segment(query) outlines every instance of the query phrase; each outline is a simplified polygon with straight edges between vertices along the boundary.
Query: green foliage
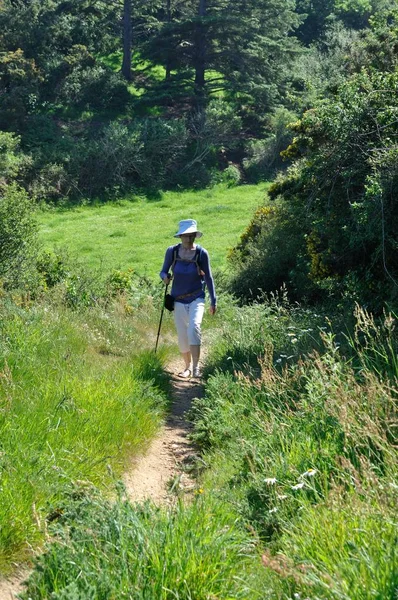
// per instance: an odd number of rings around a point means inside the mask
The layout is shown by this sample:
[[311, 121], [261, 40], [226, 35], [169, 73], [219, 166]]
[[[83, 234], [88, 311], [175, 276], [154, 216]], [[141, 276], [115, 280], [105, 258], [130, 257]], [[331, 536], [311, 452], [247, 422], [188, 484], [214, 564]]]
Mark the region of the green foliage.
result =
[[[353, 589], [357, 598], [391, 597], [396, 587], [396, 524], [393, 517], [397, 497], [396, 426], [394, 414], [397, 367], [386, 370], [388, 353], [396, 346], [395, 321], [391, 314], [384, 323], [376, 324], [366, 313], [358, 309], [356, 316], [355, 345], [348, 360], [332, 334], [321, 332], [322, 346], [313, 337], [320, 324], [315, 315], [288, 310], [287, 306], [260, 305], [242, 309], [214, 340], [210, 359], [212, 373], [207, 382], [205, 398], [195, 400], [191, 414], [194, 424], [194, 439], [205, 449], [204, 460], [210, 467], [204, 478], [204, 489], [209, 486], [217, 497], [234, 505], [268, 544], [262, 558], [270, 597], [315, 596], [327, 599], [352, 598]], [[267, 340], [284, 349], [281, 354], [267, 350]], [[243, 343], [246, 348], [246, 360], [238, 360]], [[301, 351], [292, 356], [291, 348], [301, 344]], [[320, 351], [307, 355], [314, 343]], [[261, 338], [266, 347], [260, 355], [259, 348]], [[249, 365], [258, 360], [257, 368]], [[231, 366], [225, 373], [229, 358]]]
[[91, 489], [92, 497], [78, 489], [64, 499], [62, 517], [52, 530], [58, 539], [37, 562], [36, 568], [29, 580], [27, 590], [21, 597], [65, 599], [92, 598], [104, 599], [112, 597], [142, 600], [152, 598], [163, 600], [194, 598], [200, 600], [218, 597], [242, 599], [247, 598], [263, 598], [260, 582], [261, 578], [248, 563], [253, 557], [248, 536], [238, 529], [233, 512], [208, 498], [199, 497], [188, 506], [178, 505], [172, 514], [147, 504], [143, 506], [130, 504], [121, 497], [114, 503], [107, 502]]
[[37, 251], [37, 225], [34, 215], [34, 207], [26, 192], [15, 185], [10, 185], [0, 192], [0, 276], [8, 286], [19, 286], [27, 282], [34, 273], [34, 262]]
[[115, 73], [107, 67], [98, 64], [87, 66], [78, 64], [63, 80], [58, 88], [56, 101], [61, 103], [65, 107], [71, 106], [84, 109], [99, 110], [103, 109], [114, 110], [124, 110], [130, 98], [126, 83], [119, 74]]
[[20, 48], [14, 51], [5, 51], [0, 54], [0, 88], [5, 91], [0, 95], [0, 129], [20, 128], [28, 112], [34, 107], [37, 100], [38, 86], [42, 78], [42, 76], [33, 58], [26, 58], [23, 50]]
[[83, 487], [92, 483], [103, 487], [113, 483], [113, 476], [119, 476], [128, 457], [141, 451], [156, 430], [166, 404], [161, 388], [165, 389], [161, 360], [151, 352], [136, 358], [136, 349], [148, 347], [147, 336], [141, 333], [141, 326], [148, 326], [150, 312], [147, 307], [144, 315], [126, 318], [118, 305], [111, 305], [107, 311], [99, 307], [86, 311], [80, 306], [79, 312], [67, 310], [60, 302], [45, 302], [26, 308], [18, 307], [3, 298], [0, 308], [0, 424], [2, 485], [0, 491], [0, 571], [6, 571], [12, 561], [20, 559], [29, 554], [29, 548], [38, 544], [46, 533], [46, 519], [52, 520], [51, 513], [59, 508], [67, 490], [78, 480]]
[[[253, 262], [253, 273], [259, 272], [261, 256], [270, 262], [269, 278], [257, 286], [266, 291], [278, 288], [283, 280], [292, 292], [301, 297], [316, 293], [365, 302], [377, 309], [385, 299], [396, 299], [398, 275], [396, 256], [397, 207], [394, 192], [397, 182], [397, 113], [397, 72], [380, 72], [364, 69], [342, 85], [335, 97], [318, 101], [315, 108], [306, 112], [301, 120], [294, 124], [293, 129], [296, 134], [291, 145], [282, 154], [290, 159], [296, 159], [295, 164], [270, 187], [269, 194], [271, 199], [279, 199], [273, 213], [273, 219], [263, 222], [257, 216], [259, 234], [253, 244], [251, 238], [242, 241], [238, 254], [248, 266]], [[247, 288], [247, 271], [242, 271], [242, 284], [237, 274], [234, 286], [244, 298], [243, 289]], [[277, 262], [270, 261], [269, 257], [271, 250], [276, 254]], [[285, 261], [282, 248], [288, 248]]]
[[20, 141], [20, 137], [12, 133], [0, 131], [0, 189], [4, 184], [11, 183], [18, 176], [23, 167], [27, 165], [28, 161], [27, 157], [22, 154], [19, 150]]
[[241, 237], [238, 245], [229, 254], [230, 274], [229, 289], [243, 301], [250, 301], [263, 297], [264, 293], [270, 293], [275, 292], [285, 285], [288, 289], [291, 297], [311, 297], [312, 291], [306, 278], [306, 264], [304, 260], [300, 264], [299, 259], [304, 254], [305, 243], [300, 215], [285, 204], [280, 202], [273, 204], [267, 204], [257, 209], [251, 222]]
[[280, 154], [289, 144], [292, 140], [292, 133], [288, 126], [298, 118], [294, 113], [283, 107], [277, 109], [269, 116], [268, 123], [268, 127], [270, 134], [264, 139], [251, 140], [247, 146], [246, 155], [243, 161], [243, 165], [246, 177], [250, 181], [256, 182], [268, 179], [275, 174], [276, 170], [282, 168], [283, 164]]
[[[100, 137], [87, 147], [85, 159], [80, 167], [79, 180], [79, 189], [86, 192], [91, 196], [98, 194], [105, 189], [111, 190], [124, 189], [132, 184], [154, 188], [161, 187], [171, 172], [177, 168], [178, 161], [185, 152], [187, 132], [184, 123], [178, 120], [168, 122], [158, 119], [149, 119], [141, 121], [135, 121], [130, 126], [114, 123], [105, 128]], [[80, 161], [81, 157], [77, 155], [75, 160]]]
[[42, 251], [38, 257], [36, 265], [39, 273], [43, 279], [46, 286], [53, 287], [65, 279], [68, 273], [68, 268], [66, 258], [62, 254], [51, 251]]

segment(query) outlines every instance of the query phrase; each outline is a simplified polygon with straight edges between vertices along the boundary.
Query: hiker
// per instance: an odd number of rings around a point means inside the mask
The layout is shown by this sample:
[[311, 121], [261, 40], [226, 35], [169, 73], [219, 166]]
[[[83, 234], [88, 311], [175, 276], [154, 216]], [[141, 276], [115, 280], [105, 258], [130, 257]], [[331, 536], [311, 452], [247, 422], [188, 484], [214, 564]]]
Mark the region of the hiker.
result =
[[208, 289], [210, 297], [209, 313], [214, 315], [216, 311], [216, 296], [208, 252], [203, 248], [195, 243], [196, 238], [200, 238], [202, 234], [197, 228], [197, 222], [192, 219], [179, 221], [179, 230], [173, 237], [180, 238], [181, 243], [169, 247], [166, 251], [164, 262], [160, 275], [166, 285], [172, 280], [171, 295], [174, 299], [174, 317], [178, 338], [179, 349], [183, 358], [185, 366], [184, 370], [178, 374], [180, 378], [200, 377], [199, 363], [201, 344], [201, 326], [205, 305], [205, 284]]

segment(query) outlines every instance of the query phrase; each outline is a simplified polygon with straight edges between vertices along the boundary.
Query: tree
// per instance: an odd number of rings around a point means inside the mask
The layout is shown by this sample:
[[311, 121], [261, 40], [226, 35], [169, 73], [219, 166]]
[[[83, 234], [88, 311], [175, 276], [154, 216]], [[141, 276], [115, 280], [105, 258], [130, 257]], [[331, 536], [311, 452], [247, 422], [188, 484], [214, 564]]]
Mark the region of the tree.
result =
[[123, 52], [122, 73], [126, 80], [131, 81], [132, 51], [132, 13], [131, 0], [124, 0], [123, 5]]
[[298, 46], [292, 34], [300, 19], [294, 10], [294, 0], [191, 0], [181, 7], [172, 8], [173, 19], [160, 23], [155, 35], [144, 48], [144, 55], [157, 62], [163, 56], [173, 57], [167, 61], [179, 72], [173, 79], [182, 87], [188, 84], [201, 105], [209, 95], [223, 91], [241, 103], [256, 105], [256, 111], [267, 111], [276, 100], [284, 82], [286, 62], [298, 51]]

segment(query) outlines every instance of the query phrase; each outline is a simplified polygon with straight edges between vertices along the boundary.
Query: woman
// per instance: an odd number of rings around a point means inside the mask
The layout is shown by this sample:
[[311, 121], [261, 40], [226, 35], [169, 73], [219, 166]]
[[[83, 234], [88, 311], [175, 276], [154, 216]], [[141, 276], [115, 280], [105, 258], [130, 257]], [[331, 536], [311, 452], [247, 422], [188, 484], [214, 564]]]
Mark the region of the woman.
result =
[[174, 316], [178, 337], [179, 348], [185, 364], [185, 369], [178, 375], [183, 378], [196, 377], [200, 377], [199, 363], [201, 342], [201, 324], [204, 312], [205, 302], [205, 284], [209, 290], [210, 304], [209, 313], [214, 315], [216, 311], [216, 298], [214, 284], [210, 266], [209, 256], [206, 250], [195, 243], [196, 238], [200, 238], [202, 234], [197, 228], [197, 222], [192, 219], [179, 221], [179, 230], [174, 236], [182, 241], [178, 245], [169, 247], [166, 252], [163, 266], [160, 275], [166, 285], [173, 279], [171, 294], [174, 298]]

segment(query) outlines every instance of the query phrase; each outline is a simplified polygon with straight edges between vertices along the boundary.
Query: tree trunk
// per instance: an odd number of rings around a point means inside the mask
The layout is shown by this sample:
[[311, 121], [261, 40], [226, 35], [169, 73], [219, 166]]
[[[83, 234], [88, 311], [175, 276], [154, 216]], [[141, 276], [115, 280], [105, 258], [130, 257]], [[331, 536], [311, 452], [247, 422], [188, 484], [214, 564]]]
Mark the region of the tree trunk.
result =
[[[167, 54], [165, 69], [166, 69], [166, 73], [165, 78], [166, 82], [169, 82], [171, 78], [171, 58], [169, 54]], [[171, 12], [171, 0], [167, 0], [166, 5], [167, 23], [170, 24], [172, 19]]]
[[195, 94], [198, 106], [202, 106], [204, 101], [205, 83], [206, 55], [206, 41], [205, 28], [203, 20], [206, 15], [206, 0], [199, 0], [199, 14], [198, 12], [199, 19], [196, 27], [195, 36], [195, 54], [194, 58], [195, 74], [195, 79], [194, 84]]
[[132, 51], [132, 8], [131, 4], [132, 0], [124, 0], [123, 15], [123, 52], [122, 73], [126, 80], [130, 81], [132, 77], [131, 69], [132, 67], [132, 57], [131, 59]]

